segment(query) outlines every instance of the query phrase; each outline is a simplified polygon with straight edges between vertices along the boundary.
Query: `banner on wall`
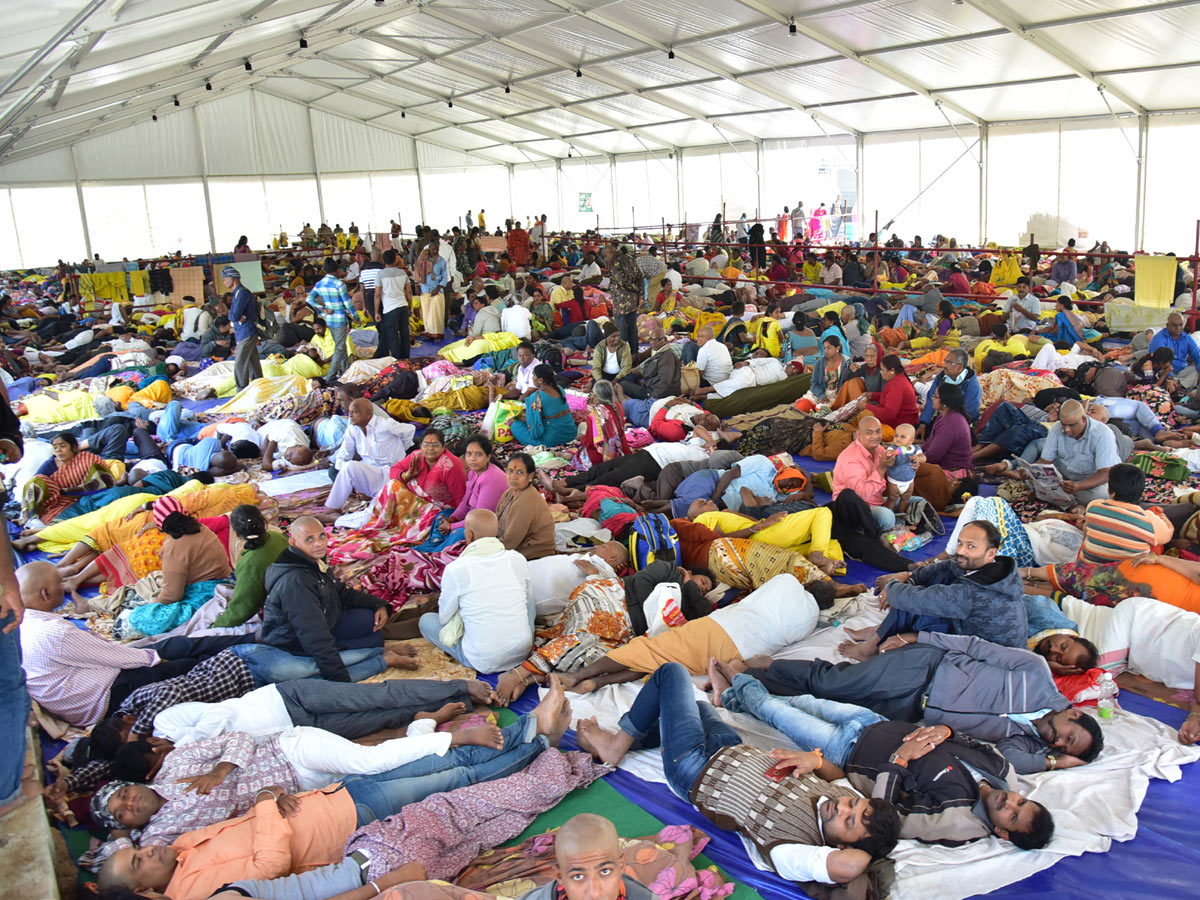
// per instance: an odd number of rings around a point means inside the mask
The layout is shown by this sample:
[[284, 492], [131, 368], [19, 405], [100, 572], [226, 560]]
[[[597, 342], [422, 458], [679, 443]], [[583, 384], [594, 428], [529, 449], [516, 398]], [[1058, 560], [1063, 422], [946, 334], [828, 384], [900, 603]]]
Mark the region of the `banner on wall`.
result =
[[580, 192], [578, 202], [578, 211], [584, 213], [594, 213], [592, 201], [592, 192]]

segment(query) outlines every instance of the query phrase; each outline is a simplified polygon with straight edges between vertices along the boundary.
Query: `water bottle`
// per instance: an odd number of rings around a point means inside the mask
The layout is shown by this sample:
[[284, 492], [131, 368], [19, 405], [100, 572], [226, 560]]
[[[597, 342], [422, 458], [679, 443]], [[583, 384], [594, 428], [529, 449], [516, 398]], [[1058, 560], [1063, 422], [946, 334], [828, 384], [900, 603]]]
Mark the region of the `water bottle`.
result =
[[1115, 706], [1115, 700], [1118, 690], [1110, 673], [1106, 672], [1100, 676], [1099, 685], [1098, 715], [1103, 718], [1112, 718]]
[[908, 540], [905, 544], [903, 548], [906, 552], [911, 552], [919, 549], [932, 541], [933, 537], [931, 532], [926, 531], [916, 535]]

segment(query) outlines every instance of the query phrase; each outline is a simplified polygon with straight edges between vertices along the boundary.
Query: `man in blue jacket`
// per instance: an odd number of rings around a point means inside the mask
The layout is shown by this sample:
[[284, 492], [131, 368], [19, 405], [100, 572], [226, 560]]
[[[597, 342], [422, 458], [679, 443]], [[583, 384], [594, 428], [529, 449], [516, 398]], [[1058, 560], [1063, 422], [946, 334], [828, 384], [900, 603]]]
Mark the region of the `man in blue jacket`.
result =
[[236, 342], [235, 361], [235, 377], [238, 390], [245, 388], [251, 381], [263, 377], [258, 351], [258, 303], [253, 293], [242, 284], [239, 270], [230, 264], [222, 268], [222, 279], [226, 288], [232, 291], [229, 320], [233, 327]]
[[1167, 318], [1166, 327], [1154, 335], [1149, 344], [1148, 351], [1151, 355], [1162, 346], [1171, 349], [1174, 355], [1172, 364], [1176, 378], [1181, 386], [1189, 390], [1196, 387], [1200, 378], [1200, 349], [1190, 335], [1184, 332], [1184, 318], [1179, 312], [1172, 312]]
[[944, 381], [959, 386], [963, 392], [968, 419], [973, 423], [979, 420], [981, 399], [981, 386], [975, 372], [969, 368], [969, 354], [964, 350], [958, 348], [949, 350], [943, 364], [943, 371], [934, 378], [926, 395], [926, 401], [920, 416], [918, 430], [918, 440], [925, 438], [933, 417], [932, 398]]

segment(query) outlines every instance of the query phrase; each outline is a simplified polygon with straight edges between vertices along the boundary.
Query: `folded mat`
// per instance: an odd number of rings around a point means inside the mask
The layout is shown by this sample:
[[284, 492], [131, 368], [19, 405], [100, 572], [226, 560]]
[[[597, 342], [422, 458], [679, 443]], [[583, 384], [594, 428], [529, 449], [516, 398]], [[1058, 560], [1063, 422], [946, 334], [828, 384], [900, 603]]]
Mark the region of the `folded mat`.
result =
[[711, 396], [704, 401], [704, 408], [724, 419], [736, 415], [767, 409], [773, 406], [794, 401], [807, 393], [811, 380], [811, 375], [806, 373], [801, 375], [786, 378], [782, 381], [763, 386], [743, 389], [723, 398]]

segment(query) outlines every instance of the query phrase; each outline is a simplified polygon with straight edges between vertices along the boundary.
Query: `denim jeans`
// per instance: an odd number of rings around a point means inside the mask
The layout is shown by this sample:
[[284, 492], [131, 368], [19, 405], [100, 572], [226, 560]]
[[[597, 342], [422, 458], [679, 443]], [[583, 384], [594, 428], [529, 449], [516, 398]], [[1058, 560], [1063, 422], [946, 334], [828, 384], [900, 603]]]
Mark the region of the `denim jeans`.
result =
[[620, 337], [629, 344], [631, 351], [636, 354], [640, 346], [637, 325], [637, 313], [615, 314], [614, 319]]
[[627, 399], [623, 405], [623, 413], [631, 426], [649, 428], [650, 421], [649, 417], [652, 401], [644, 399]]
[[[266, 644], [241, 644], [231, 648], [247, 665], [257, 686], [298, 679], [321, 678], [319, 667], [313, 658], [294, 655], [276, 647]], [[341, 651], [340, 655], [352, 682], [357, 682], [383, 672], [387, 667], [382, 658], [383, 648], [374, 647]]]
[[896, 521], [895, 513], [891, 510], [885, 507], [871, 506], [871, 514], [881, 530], [885, 532], [890, 530], [895, 527]]
[[256, 880], [250, 879], [234, 882], [229, 886], [243, 889], [245, 895], [263, 900], [312, 900], [316, 898], [332, 897], [363, 887], [363, 875], [358, 861], [347, 856], [340, 862], [313, 869], [300, 874], [293, 874], [271, 879]]
[[346, 738], [353, 739], [387, 729], [400, 728], [410, 723], [418, 712], [435, 710], [450, 702], [463, 702], [469, 710], [473, 707], [465, 680], [442, 681], [419, 679], [396, 679], [373, 684], [348, 684], [311, 678], [284, 682], [276, 686], [293, 725], [318, 728]]
[[431, 755], [380, 774], [371, 776], [355, 775], [342, 780], [355, 804], [360, 827], [372, 821], [395, 815], [407, 804], [420, 801], [433, 794], [448, 792], [473, 784], [502, 778], [522, 770], [550, 744], [545, 736], [536, 734], [536, 718], [529, 713], [503, 729], [503, 749], [498, 751], [480, 746], [451, 747], [444, 756]]
[[771, 695], [760, 681], [748, 675], [739, 674], [722, 696], [722, 704], [732, 712], [746, 713], [776, 728], [802, 749], [811, 751], [820, 748], [825, 759], [840, 767], [844, 768], [862, 731], [871, 725], [884, 721], [884, 717], [860, 706], [817, 698], [810, 695], [779, 697]]
[[[25, 762], [27, 725], [30, 709], [30, 699], [26, 689], [24, 672], [21, 666], [21, 653], [18, 630], [0, 635], [0, 805], [14, 800], [20, 792]], [[10, 612], [0, 623], [0, 628], [6, 627], [12, 617]]]
[[1047, 431], [1043, 425], [1033, 422], [1015, 406], [1009, 403], [1002, 403], [992, 414], [983, 430], [979, 433], [979, 442], [983, 444], [996, 443], [1012, 454], [1019, 454], [1032, 442], [1046, 437]]
[[385, 347], [387, 354], [397, 359], [408, 359], [410, 354], [410, 314], [408, 305], [384, 312], [379, 327], [381, 346]]
[[330, 360], [327, 378], [337, 378], [349, 365], [346, 347], [346, 342], [349, 331], [349, 324], [340, 326], [330, 326], [328, 330], [333, 339], [333, 352]]
[[665, 777], [673, 792], [684, 800], [689, 800], [692, 789], [710, 759], [722, 748], [742, 744], [741, 736], [721, 720], [716, 710], [710, 704], [696, 702], [693, 684], [687, 670], [680, 663], [668, 663], [659, 667], [645, 683], [630, 709], [620, 720], [619, 727], [635, 739], [633, 749], [661, 748]]

